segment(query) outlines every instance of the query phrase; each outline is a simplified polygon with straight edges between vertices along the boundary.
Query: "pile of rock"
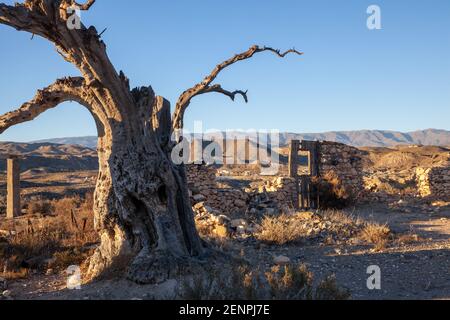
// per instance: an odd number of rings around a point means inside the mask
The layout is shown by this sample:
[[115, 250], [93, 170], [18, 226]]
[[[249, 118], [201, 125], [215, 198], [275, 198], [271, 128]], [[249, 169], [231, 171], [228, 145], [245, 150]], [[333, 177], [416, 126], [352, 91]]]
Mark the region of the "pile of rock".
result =
[[205, 202], [201, 202], [194, 205], [195, 220], [198, 229], [202, 235], [211, 236], [221, 238], [228, 238], [234, 236], [240, 236], [253, 233], [255, 229], [255, 227], [245, 219], [231, 219], [228, 215], [222, 214], [217, 210], [205, 204]]
[[0, 278], [0, 300], [10, 300], [12, 295], [11, 291], [9, 290], [8, 289], [8, 285], [7, 280], [1, 277]]

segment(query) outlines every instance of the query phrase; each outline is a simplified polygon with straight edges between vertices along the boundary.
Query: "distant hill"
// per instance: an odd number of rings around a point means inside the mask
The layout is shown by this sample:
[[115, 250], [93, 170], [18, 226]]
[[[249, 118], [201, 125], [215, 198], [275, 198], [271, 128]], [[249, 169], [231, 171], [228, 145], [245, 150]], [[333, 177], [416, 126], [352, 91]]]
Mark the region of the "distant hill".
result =
[[[78, 145], [65, 145], [49, 143], [20, 143], [0, 142], [0, 160], [4, 159], [9, 155], [19, 155], [21, 159], [20, 163], [21, 171], [34, 170], [39, 169], [44, 172], [56, 172], [90, 170], [98, 170], [98, 165], [97, 152], [89, 148]], [[0, 161], [0, 171], [6, 171], [6, 161]]]
[[93, 149], [96, 149], [97, 143], [97, 139], [99, 139], [95, 136], [86, 136], [82, 137], [74, 137], [60, 138], [41, 140], [29, 142], [32, 143], [51, 143], [55, 144], [72, 145], [77, 145]]
[[282, 134], [281, 144], [287, 144], [291, 139], [304, 140], [317, 140], [332, 141], [354, 146], [357, 147], [389, 147], [399, 145], [421, 145], [444, 146], [450, 146], [450, 131], [431, 129], [426, 130], [404, 133], [392, 131], [374, 130], [331, 132], [315, 134], [300, 134], [290, 133]]
[[[399, 145], [422, 145], [445, 146], [450, 146], [450, 131], [433, 129], [404, 133], [392, 131], [375, 130], [349, 131], [341, 131], [322, 133], [281, 133], [280, 138], [280, 144], [285, 147], [291, 139], [304, 140], [321, 140], [338, 142], [358, 147], [387, 147]], [[73, 138], [68, 138], [52, 139], [40, 141], [35, 141], [41, 143], [52, 143], [78, 145], [95, 149], [97, 142], [97, 137], [75, 137]]]

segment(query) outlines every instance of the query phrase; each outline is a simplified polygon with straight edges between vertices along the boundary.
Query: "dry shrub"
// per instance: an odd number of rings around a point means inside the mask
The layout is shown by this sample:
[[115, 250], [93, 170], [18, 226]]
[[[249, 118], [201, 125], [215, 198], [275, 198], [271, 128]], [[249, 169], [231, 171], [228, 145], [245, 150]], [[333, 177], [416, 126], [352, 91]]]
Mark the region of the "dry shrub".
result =
[[261, 286], [254, 274], [248, 267], [244, 266], [232, 265], [234, 266], [222, 266], [222, 268], [212, 267], [205, 269], [205, 272], [194, 275], [191, 279], [187, 279], [182, 283], [180, 295], [183, 300], [257, 300], [262, 291]]
[[414, 228], [411, 227], [410, 231], [406, 234], [402, 234], [397, 236], [395, 240], [395, 243], [399, 245], [407, 245], [416, 243], [422, 240], [423, 240], [419, 235], [414, 232]]
[[43, 267], [46, 260], [52, 257], [53, 253], [60, 249], [60, 234], [46, 229], [44, 230], [40, 230], [34, 233], [20, 233], [11, 238], [7, 244], [3, 243], [0, 247], [1, 258], [0, 261], [0, 266], [5, 274], [21, 273], [23, 269], [39, 269]]
[[313, 295], [313, 290], [311, 284], [313, 280], [313, 275], [307, 269], [305, 265], [300, 265], [299, 267], [289, 266], [282, 268], [278, 266], [273, 267], [270, 272], [266, 272], [265, 276], [268, 282], [270, 289], [271, 298], [277, 300], [299, 300], [312, 299]]
[[315, 291], [315, 295], [314, 300], [325, 300], [327, 301], [332, 300], [347, 300], [351, 298], [350, 290], [345, 289], [341, 289], [337, 284], [335, 276], [329, 276], [319, 284]]
[[94, 227], [93, 210], [93, 196], [89, 193], [83, 198], [77, 196], [73, 197], [69, 197], [53, 201], [52, 205], [54, 214], [57, 216], [52, 222], [54, 229], [60, 229], [65, 231], [67, 235], [66, 240], [66, 244], [75, 246], [79, 246], [88, 243], [94, 243], [98, 242], [98, 234]]
[[364, 224], [363, 220], [359, 217], [349, 213], [339, 210], [326, 210], [321, 212], [321, 214], [324, 219], [336, 224], [350, 226], [358, 227]]
[[276, 217], [266, 216], [262, 221], [258, 230], [254, 235], [257, 240], [264, 242], [268, 244], [283, 245], [299, 242], [305, 240], [316, 240], [323, 241], [321, 237], [325, 237], [325, 243], [330, 244], [349, 240], [359, 236], [360, 232], [366, 225], [364, 221], [359, 218], [346, 213], [342, 211], [332, 210], [323, 211], [315, 213], [305, 212], [286, 214]]
[[279, 216], [275, 217], [266, 216], [262, 221], [258, 231], [255, 235], [256, 239], [267, 243], [272, 244], [282, 245], [298, 241], [305, 237], [305, 231], [303, 227], [303, 222], [289, 215], [284, 214]]
[[44, 218], [22, 220], [16, 226], [17, 234], [0, 243], [0, 267], [9, 272], [18, 272], [22, 269], [44, 270], [48, 267], [62, 269], [72, 265], [80, 264], [87, 256], [87, 248], [99, 242], [98, 234], [94, 228], [91, 198], [72, 197], [51, 201], [51, 215]]
[[28, 278], [29, 274], [29, 270], [26, 268], [21, 268], [16, 271], [8, 271], [0, 273], [0, 277], [10, 281], [13, 280], [19, 280]]
[[228, 270], [223, 265], [220, 270], [216, 269], [211, 269], [204, 273], [196, 275], [189, 281], [185, 281], [182, 286], [180, 295], [182, 299], [193, 300], [345, 300], [350, 298], [349, 292], [338, 287], [334, 277], [329, 277], [324, 281], [320, 282], [316, 289], [313, 285], [313, 276], [304, 265], [297, 266], [291, 265], [282, 268], [278, 266], [271, 269], [270, 271], [263, 273], [258, 269], [252, 270], [245, 266], [232, 267], [228, 276], [224, 270]]
[[318, 190], [320, 201], [320, 205], [321, 209], [342, 209], [348, 207], [353, 201], [353, 195], [343, 186], [341, 181], [335, 172], [329, 171], [322, 177], [318, 178], [314, 178], [312, 182]]
[[199, 233], [200, 237], [205, 238], [214, 238], [213, 228], [209, 225], [204, 223], [203, 221], [195, 219], [197, 220], [195, 220], [197, 232]]
[[50, 215], [52, 211], [52, 205], [50, 201], [48, 201], [40, 199], [36, 199], [29, 202], [27, 208], [27, 214], [33, 215], [35, 214]]
[[363, 230], [361, 232], [359, 237], [361, 240], [374, 245], [376, 251], [380, 251], [385, 249], [391, 238], [391, 231], [387, 225], [382, 225], [375, 223], [367, 223]]
[[52, 203], [52, 210], [54, 214], [59, 216], [64, 215], [70, 215], [72, 211], [77, 209], [82, 201], [79, 197], [68, 197], [58, 200], [54, 200]]
[[270, 286], [272, 299], [279, 300], [346, 300], [350, 298], [350, 291], [339, 288], [337, 284], [334, 276], [327, 277], [323, 282], [322, 280], [314, 290], [313, 284], [313, 274], [309, 271], [305, 265], [293, 266], [295, 265], [289, 265], [282, 268], [278, 266], [274, 267], [270, 272], [266, 273], [266, 278]]
[[53, 254], [53, 258], [51, 263], [49, 267], [60, 269], [65, 269], [70, 266], [73, 265], [81, 265], [83, 261], [87, 258], [87, 255], [79, 251], [78, 248], [71, 248], [60, 252], [56, 252]]

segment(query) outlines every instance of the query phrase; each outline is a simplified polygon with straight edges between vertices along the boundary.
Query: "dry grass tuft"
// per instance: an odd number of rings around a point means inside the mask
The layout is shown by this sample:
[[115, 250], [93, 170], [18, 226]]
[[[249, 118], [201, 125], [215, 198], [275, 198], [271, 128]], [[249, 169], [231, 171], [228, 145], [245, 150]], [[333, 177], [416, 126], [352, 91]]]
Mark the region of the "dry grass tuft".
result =
[[283, 214], [283, 215], [275, 217], [266, 216], [262, 221], [259, 230], [255, 235], [256, 239], [267, 243], [272, 244], [282, 245], [290, 243], [299, 241], [306, 235], [303, 222], [290, 215]]
[[382, 225], [375, 223], [367, 223], [363, 230], [361, 232], [359, 237], [361, 240], [374, 245], [375, 247], [375, 251], [380, 251], [386, 248], [392, 235], [391, 231], [387, 225]]
[[29, 202], [26, 207], [27, 209], [27, 214], [31, 215], [40, 214], [45, 215], [49, 215], [52, 211], [52, 203], [49, 201], [44, 200], [40, 199], [38, 199]]
[[1, 273], [0, 272], [0, 277], [10, 281], [13, 280], [19, 280], [28, 278], [29, 274], [29, 270], [25, 268], [20, 268], [19, 270], [15, 271], [9, 271]]

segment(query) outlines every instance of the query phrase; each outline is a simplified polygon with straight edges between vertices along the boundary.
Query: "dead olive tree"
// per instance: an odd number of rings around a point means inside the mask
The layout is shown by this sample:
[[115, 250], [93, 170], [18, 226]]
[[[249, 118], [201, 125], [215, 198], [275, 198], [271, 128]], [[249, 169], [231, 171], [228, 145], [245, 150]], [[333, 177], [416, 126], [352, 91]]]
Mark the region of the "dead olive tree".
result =
[[99, 173], [96, 187], [94, 208], [96, 225], [101, 237], [101, 243], [89, 262], [87, 278], [92, 279], [111, 269], [126, 270], [129, 278], [140, 283], [153, 283], [162, 281], [172, 274], [203, 259], [208, 251], [197, 233], [188, 192], [184, 167], [174, 165], [171, 160], [172, 134], [183, 127], [183, 116], [194, 96], [212, 92], [224, 94], [234, 100], [236, 95], [241, 95], [247, 100], [246, 92], [241, 91], [229, 92], [213, 82], [222, 70], [239, 61], [251, 58], [254, 54], [267, 51], [283, 57], [289, 53], [301, 54], [293, 49], [283, 53], [268, 47], [253, 46], [246, 52], [239, 54], [219, 65], [202, 82], [181, 94], [172, 117], [169, 102], [154, 93], [151, 87], [130, 89], [128, 80], [123, 72], [117, 72], [107, 55], [105, 44], [94, 27], [68, 28], [69, 8], [77, 7], [81, 10], [89, 10], [96, 0], [89, 0], [82, 5], [73, 0], [27, 0], [13, 6], [0, 3], [0, 23], [44, 38], [52, 42], [61, 56], [79, 70], [80, 76], [61, 79], [39, 91], [31, 101], [25, 103], [18, 109], [0, 117], [0, 134], [12, 126], [34, 119], [44, 112], [66, 101], [75, 101], [89, 110], [95, 120], [98, 132]]

